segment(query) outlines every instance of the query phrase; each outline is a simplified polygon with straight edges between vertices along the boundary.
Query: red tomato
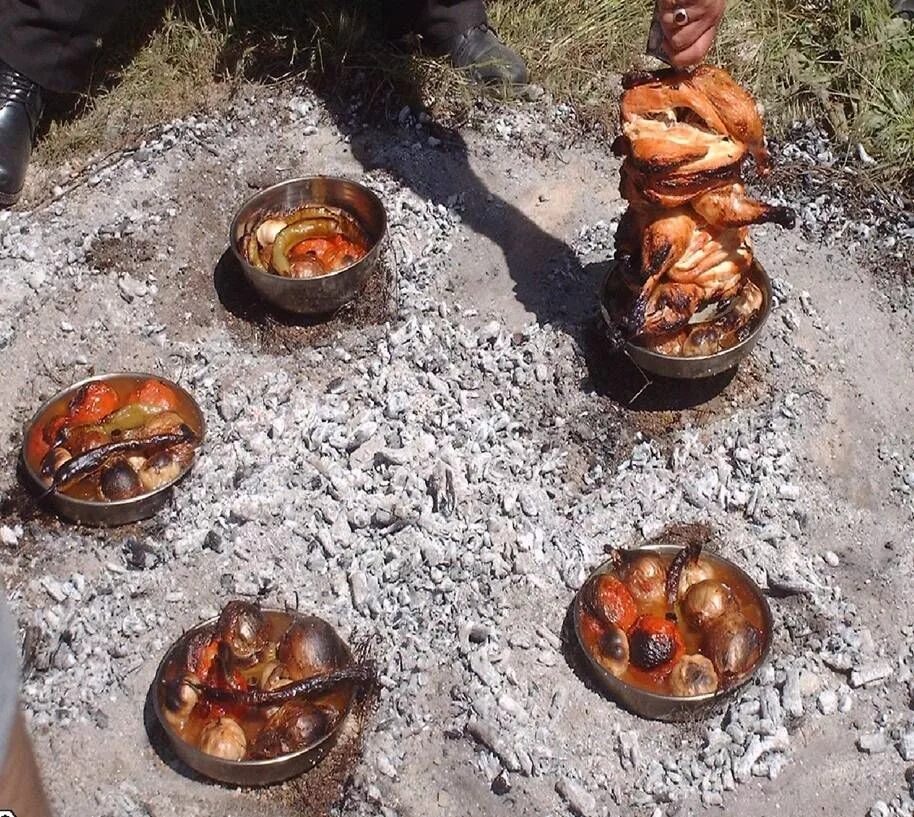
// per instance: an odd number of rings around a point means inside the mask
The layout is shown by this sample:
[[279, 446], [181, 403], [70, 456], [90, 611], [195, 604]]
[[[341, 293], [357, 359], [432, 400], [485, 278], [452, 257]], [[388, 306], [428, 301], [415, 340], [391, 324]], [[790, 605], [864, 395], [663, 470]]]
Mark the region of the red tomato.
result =
[[118, 408], [119, 400], [117, 393], [108, 384], [101, 382], [94, 382], [81, 387], [69, 402], [66, 425], [84, 425], [98, 422]]
[[635, 667], [648, 673], [653, 677], [661, 680], [666, 677], [685, 650], [683, 638], [675, 621], [655, 615], [643, 615], [636, 622], [629, 633], [630, 660]]
[[335, 250], [335, 242], [330, 238], [317, 237], [304, 240], [293, 246], [289, 252], [288, 257], [291, 262], [306, 260], [311, 253], [323, 264], [326, 256], [332, 255]]
[[48, 447], [54, 445], [60, 430], [69, 425], [68, 415], [61, 415], [51, 420], [45, 425], [43, 433], [44, 441]]
[[627, 632], [635, 622], [638, 616], [637, 605], [631, 593], [624, 583], [615, 576], [608, 574], [602, 574], [595, 579], [588, 601], [593, 611], [598, 617], [607, 622], [615, 625]]
[[195, 647], [198, 651], [191, 665], [194, 672], [201, 681], [208, 682], [216, 664], [216, 659], [219, 649], [219, 641], [214, 638], [209, 643]]
[[594, 616], [585, 611], [581, 613], [579, 625], [581, 636], [589, 651], [595, 652], [600, 640], [605, 635], [605, 628]]
[[222, 705], [209, 701], [202, 697], [197, 705], [197, 709], [203, 722], [208, 722], [218, 720], [226, 715], [226, 708]]
[[157, 380], [151, 379], [145, 381], [128, 396], [126, 403], [131, 404], [141, 404], [173, 411], [177, 410], [179, 406], [178, 398], [173, 389]]
[[43, 432], [47, 431], [48, 426], [43, 430], [37, 427], [32, 430], [27, 441], [26, 454], [27, 459], [30, 463], [39, 464], [43, 460], [50, 448], [50, 444], [45, 440]]

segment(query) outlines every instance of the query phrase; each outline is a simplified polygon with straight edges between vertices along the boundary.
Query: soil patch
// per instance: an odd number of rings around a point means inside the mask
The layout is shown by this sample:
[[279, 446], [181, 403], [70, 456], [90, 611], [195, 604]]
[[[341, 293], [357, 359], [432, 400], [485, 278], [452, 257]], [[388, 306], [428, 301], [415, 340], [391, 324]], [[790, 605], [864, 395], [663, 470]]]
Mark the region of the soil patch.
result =
[[613, 350], [601, 322], [596, 318], [584, 333], [583, 348], [589, 376], [583, 385], [585, 389], [606, 398], [623, 410], [626, 423], [650, 437], [661, 437], [678, 431], [688, 425], [702, 427], [717, 420], [736, 409], [758, 405], [769, 394], [764, 365], [754, 356], [750, 356], [734, 369], [711, 377], [695, 380], [683, 380], [661, 377], [644, 372], [635, 365], [623, 350]]
[[217, 295], [224, 309], [224, 324], [236, 340], [256, 350], [274, 354], [289, 354], [304, 346], [323, 346], [345, 330], [364, 328], [383, 323], [394, 314], [396, 305], [395, 276], [391, 264], [382, 258], [357, 297], [331, 315], [315, 317], [301, 316], [274, 308], [261, 299], [245, 277], [231, 252], [226, 250], [214, 271], [214, 283]]
[[155, 246], [147, 240], [130, 237], [101, 237], [94, 242], [87, 254], [87, 262], [93, 267], [102, 272], [113, 270], [134, 270], [137, 263], [149, 262], [155, 258]]

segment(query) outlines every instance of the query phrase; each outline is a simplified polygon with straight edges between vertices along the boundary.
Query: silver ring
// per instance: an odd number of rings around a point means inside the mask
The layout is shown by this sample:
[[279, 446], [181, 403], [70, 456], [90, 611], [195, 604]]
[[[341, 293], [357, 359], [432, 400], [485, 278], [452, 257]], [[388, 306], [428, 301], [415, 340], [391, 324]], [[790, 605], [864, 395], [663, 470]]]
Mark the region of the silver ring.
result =
[[673, 21], [676, 25], [681, 27], [687, 25], [689, 22], [689, 16], [687, 10], [683, 8], [677, 8], [674, 13], [673, 17]]

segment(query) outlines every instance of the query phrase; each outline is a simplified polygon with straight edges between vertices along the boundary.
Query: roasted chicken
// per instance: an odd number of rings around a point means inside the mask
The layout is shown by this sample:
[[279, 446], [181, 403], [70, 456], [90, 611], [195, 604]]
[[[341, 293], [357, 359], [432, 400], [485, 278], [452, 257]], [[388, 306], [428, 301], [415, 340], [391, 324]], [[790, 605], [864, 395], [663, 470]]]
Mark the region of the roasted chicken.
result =
[[769, 163], [762, 122], [752, 97], [722, 69], [703, 65], [690, 73], [672, 71], [626, 75], [621, 108], [622, 131], [613, 148], [624, 157], [620, 189], [629, 206], [616, 233], [616, 251], [623, 297], [613, 300], [621, 309], [618, 322], [629, 337], [666, 354], [707, 355], [736, 344], [763, 306], [763, 292], [748, 278], [754, 261], [747, 226], [770, 221], [791, 228], [795, 220], [792, 210], [751, 198], [741, 180], [746, 157], [752, 155], [759, 174], [768, 175]]

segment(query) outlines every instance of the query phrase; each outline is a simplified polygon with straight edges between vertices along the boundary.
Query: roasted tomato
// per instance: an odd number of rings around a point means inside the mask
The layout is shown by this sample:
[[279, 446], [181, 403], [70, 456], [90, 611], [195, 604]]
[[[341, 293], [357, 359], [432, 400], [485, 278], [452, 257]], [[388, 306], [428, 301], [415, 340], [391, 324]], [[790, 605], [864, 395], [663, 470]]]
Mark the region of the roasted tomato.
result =
[[201, 631], [192, 637], [187, 644], [184, 667], [187, 672], [206, 682], [214, 666], [219, 650], [219, 641], [212, 632]]
[[582, 639], [587, 647], [593, 650], [605, 633], [605, 627], [595, 616], [586, 611], [583, 611], [580, 618], [580, 629]]
[[684, 644], [682, 636], [675, 622], [668, 619], [652, 615], [643, 615], [637, 621], [629, 634], [630, 662], [636, 667], [642, 670], [654, 672], [659, 669], [670, 670], [684, 651]]
[[580, 633], [586, 649], [601, 666], [616, 677], [621, 677], [629, 666], [629, 647], [625, 632], [619, 627], [613, 624], [605, 625], [589, 612], [583, 611], [580, 618]]
[[609, 574], [602, 574], [592, 578], [585, 589], [584, 596], [585, 603], [590, 611], [604, 624], [612, 624], [627, 632], [635, 622], [638, 616], [637, 606], [631, 593], [625, 585], [616, 577]]
[[70, 401], [68, 407], [66, 425], [80, 425], [98, 422], [118, 408], [119, 400], [118, 396], [114, 389], [102, 382], [93, 382], [81, 387]]
[[293, 246], [288, 255], [290, 261], [306, 260], [311, 254], [315, 257], [324, 264], [325, 259], [333, 255], [338, 250], [337, 243], [330, 238], [319, 237], [304, 240]]
[[69, 424], [67, 415], [60, 415], [47, 423], [44, 428], [43, 435], [44, 441], [48, 446], [52, 446], [57, 442], [60, 431]]
[[46, 425], [44, 428], [36, 427], [31, 430], [27, 440], [27, 460], [32, 463], [41, 462], [47, 454], [50, 449], [50, 445], [45, 438], [45, 433], [48, 427]]
[[130, 404], [140, 404], [172, 411], [178, 409], [179, 405], [178, 397], [172, 389], [158, 380], [150, 379], [144, 382], [130, 394], [126, 402]]

